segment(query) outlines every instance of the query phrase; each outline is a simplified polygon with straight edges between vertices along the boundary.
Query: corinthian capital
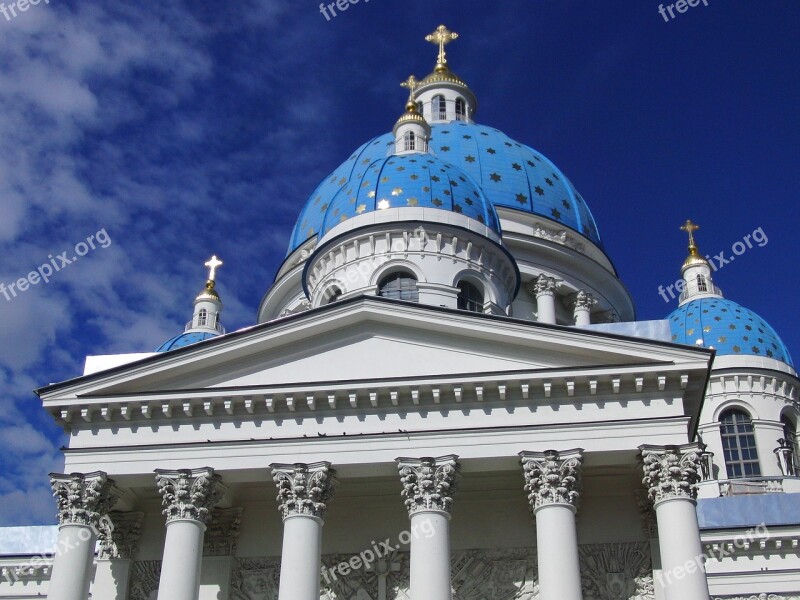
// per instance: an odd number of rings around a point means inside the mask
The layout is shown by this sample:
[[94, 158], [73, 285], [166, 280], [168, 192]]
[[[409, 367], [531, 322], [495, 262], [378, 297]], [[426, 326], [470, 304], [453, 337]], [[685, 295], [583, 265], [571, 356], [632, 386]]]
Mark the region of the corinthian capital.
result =
[[529, 293], [537, 298], [544, 295], [554, 295], [558, 287], [562, 280], [552, 277], [544, 275], [539, 275], [534, 281], [530, 283], [528, 289]]
[[224, 497], [226, 489], [221, 482], [221, 477], [215, 473], [214, 469], [206, 467], [201, 469], [163, 470], [156, 470], [156, 478], [158, 489], [162, 496], [163, 513], [167, 518], [167, 523], [178, 520], [194, 520], [206, 525], [210, 522], [212, 508]]
[[143, 516], [142, 512], [125, 512], [113, 511], [100, 521], [99, 536], [100, 546], [99, 557], [105, 559], [133, 559], [137, 554]]
[[119, 498], [119, 493], [114, 486], [114, 482], [103, 472], [94, 472], [89, 474], [73, 473], [68, 475], [64, 474], [50, 473], [50, 480], [53, 493], [57, 500], [59, 524], [64, 525], [71, 524], [86, 525], [98, 530], [101, 518], [110, 510]]
[[581, 290], [570, 296], [569, 300], [572, 306], [574, 311], [582, 310], [586, 310], [590, 311], [598, 302], [591, 293]]
[[410, 458], [400, 458], [396, 459], [403, 489], [402, 494], [405, 504], [410, 516], [417, 512], [434, 510], [450, 513], [453, 501], [452, 496], [457, 486], [459, 479], [460, 466], [454, 454], [436, 458], [426, 457], [418, 459]]
[[697, 484], [701, 478], [701, 453], [697, 444], [687, 444], [680, 446], [640, 446], [641, 455], [644, 473], [643, 483], [647, 488], [650, 501], [655, 503], [674, 498], [687, 498], [695, 501], [697, 497]]
[[580, 493], [580, 480], [583, 449], [574, 449], [563, 452], [552, 450], [541, 452], [521, 452], [520, 455], [526, 484], [524, 486], [532, 511], [544, 506], [554, 504], [565, 504], [577, 509]]
[[328, 461], [309, 464], [274, 464], [270, 465], [275, 483], [278, 489], [277, 499], [280, 504], [279, 509], [284, 519], [291, 516], [302, 515], [324, 519], [328, 504], [335, 495], [335, 487], [338, 482], [335, 477], [336, 472]]

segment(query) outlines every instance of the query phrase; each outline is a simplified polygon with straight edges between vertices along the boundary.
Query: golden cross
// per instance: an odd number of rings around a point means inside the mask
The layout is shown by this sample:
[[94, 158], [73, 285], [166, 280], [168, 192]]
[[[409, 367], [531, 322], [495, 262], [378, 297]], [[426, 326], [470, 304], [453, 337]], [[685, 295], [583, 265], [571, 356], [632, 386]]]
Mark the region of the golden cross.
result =
[[689, 219], [685, 223], [680, 229], [688, 233], [689, 237], [689, 247], [691, 248], [696, 247], [694, 236], [694, 232], [700, 228], [700, 227]]
[[408, 88], [410, 91], [409, 102], [415, 102], [415, 91], [420, 85], [415, 76], [411, 75], [407, 80], [401, 83], [401, 87]]
[[223, 265], [223, 262], [214, 255], [203, 265], [210, 269], [208, 281], [213, 282], [215, 281], [217, 268]]
[[424, 38], [428, 41], [439, 46], [439, 54], [437, 66], [443, 66], [447, 63], [446, 59], [445, 46], [459, 37], [459, 34], [449, 31], [444, 25], [440, 25], [437, 30]]

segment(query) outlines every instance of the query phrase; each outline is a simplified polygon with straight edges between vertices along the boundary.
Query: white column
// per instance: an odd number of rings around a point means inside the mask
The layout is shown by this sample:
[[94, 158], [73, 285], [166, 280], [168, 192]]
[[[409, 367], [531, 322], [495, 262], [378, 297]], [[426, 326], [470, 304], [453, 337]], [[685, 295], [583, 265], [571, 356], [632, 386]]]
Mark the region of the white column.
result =
[[224, 496], [225, 490], [220, 477], [210, 468], [174, 471], [156, 470], [156, 479], [164, 508], [163, 513], [167, 518], [167, 530], [157, 600], [197, 600], [199, 593], [204, 534], [211, 517], [213, 507]]
[[657, 577], [665, 593], [666, 600], [709, 600], [709, 589], [705, 573], [701, 543], [696, 511], [697, 485], [701, 474], [700, 451], [696, 444], [687, 444], [682, 446], [641, 446], [644, 474], [643, 482], [647, 486], [650, 499], [654, 504], [657, 519], [662, 571]]
[[94, 552], [100, 521], [117, 500], [118, 496], [112, 481], [102, 472], [94, 472], [89, 474], [50, 474], [51, 484], [58, 505], [59, 529], [58, 544], [49, 585], [48, 600], [88, 600], [94, 557]]
[[524, 452], [520, 453], [526, 484], [525, 489], [536, 520], [538, 573], [541, 600], [582, 600], [582, 595], [575, 515], [579, 498], [582, 449], [574, 449], [563, 452], [552, 450], [541, 452]]
[[278, 492], [278, 502], [284, 525], [279, 592], [279, 600], [320, 600], [321, 551], [322, 529], [328, 504], [334, 495], [336, 483], [335, 471], [327, 461], [310, 464], [270, 464]]
[[589, 293], [583, 290], [581, 290], [571, 297], [571, 301], [573, 306], [573, 310], [575, 325], [579, 327], [589, 325], [591, 324], [591, 312], [593, 307], [597, 304], [597, 300]]
[[[436, 458], [400, 458], [396, 459], [403, 487], [402, 495], [410, 517], [411, 544], [410, 549], [410, 592], [413, 600], [451, 600], [451, 575], [449, 525], [453, 494], [458, 483], [460, 466], [454, 454]], [[418, 535], [423, 530], [426, 535]]]
[[537, 301], [537, 321], [543, 323], [556, 324], [555, 294], [557, 289], [562, 280], [544, 275], [540, 275], [528, 288], [531, 295], [535, 296]]
[[102, 518], [99, 529], [99, 536], [100, 546], [94, 579], [91, 586], [92, 597], [107, 600], [127, 600], [129, 592], [130, 579], [133, 560], [137, 554], [143, 516], [142, 512], [126, 512], [112, 511], [106, 520]]

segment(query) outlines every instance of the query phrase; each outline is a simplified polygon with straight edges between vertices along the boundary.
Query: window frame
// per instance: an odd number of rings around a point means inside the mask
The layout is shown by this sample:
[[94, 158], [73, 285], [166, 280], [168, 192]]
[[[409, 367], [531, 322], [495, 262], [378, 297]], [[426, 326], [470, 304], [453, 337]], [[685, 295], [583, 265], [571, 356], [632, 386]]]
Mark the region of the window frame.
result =
[[[382, 275], [377, 284], [377, 296], [392, 299], [414, 302], [419, 302], [419, 296], [418, 279], [416, 275], [406, 270], [393, 270]], [[405, 282], [413, 282], [413, 285], [405, 285]], [[397, 282], [396, 286], [389, 288], [391, 286]]]
[[726, 410], [719, 416], [720, 432], [725, 466], [728, 479], [743, 479], [762, 476], [758, 452], [755, 431], [750, 414], [741, 408], [735, 407]]
[[[473, 282], [467, 279], [463, 279], [458, 282], [456, 286], [458, 290], [457, 299], [457, 309], [477, 313], [485, 313], [485, 291], [482, 285]], [[476, 294], [470, 294], [469, 291], [474, 291]], [[464, 289], [468, 286], [471, 290]]]

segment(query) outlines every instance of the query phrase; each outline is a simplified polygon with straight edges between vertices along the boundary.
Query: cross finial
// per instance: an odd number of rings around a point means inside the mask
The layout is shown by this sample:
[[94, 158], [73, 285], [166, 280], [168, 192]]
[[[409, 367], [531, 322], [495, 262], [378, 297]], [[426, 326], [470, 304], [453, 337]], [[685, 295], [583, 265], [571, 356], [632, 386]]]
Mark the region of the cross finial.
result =
[[680, 229], [688, 233], [689, 237], [689, 250], [696, 254], [697, 248], [694, 237], [694, 232], [700, 228], [700, 227], [689, 219], [685, 223]]
[[400, 84], [401, 86], [410, 90], [409, 102], [415, 102], [415, 93], [420, 84], [419, 83], [414, 75], [410, 75], [408, 79]]
[[439, 54], [436, 69], [439, 70], [443, 70], [447, 68], [446, 66], [447, 62], [446, 57], [445, 46], [458, 38], [459, 34], [448, 30], [444, 25], [440, 25], [436, 30], [436, 31], [425, 37], [426, 41], [430, 42], [439, 46]]
[[209, 268], [209, 272], [208, 281], [212, 286], [215, 282], [217, 268], [223, 265], [223, 262], [214, 255], [203, 265]]

